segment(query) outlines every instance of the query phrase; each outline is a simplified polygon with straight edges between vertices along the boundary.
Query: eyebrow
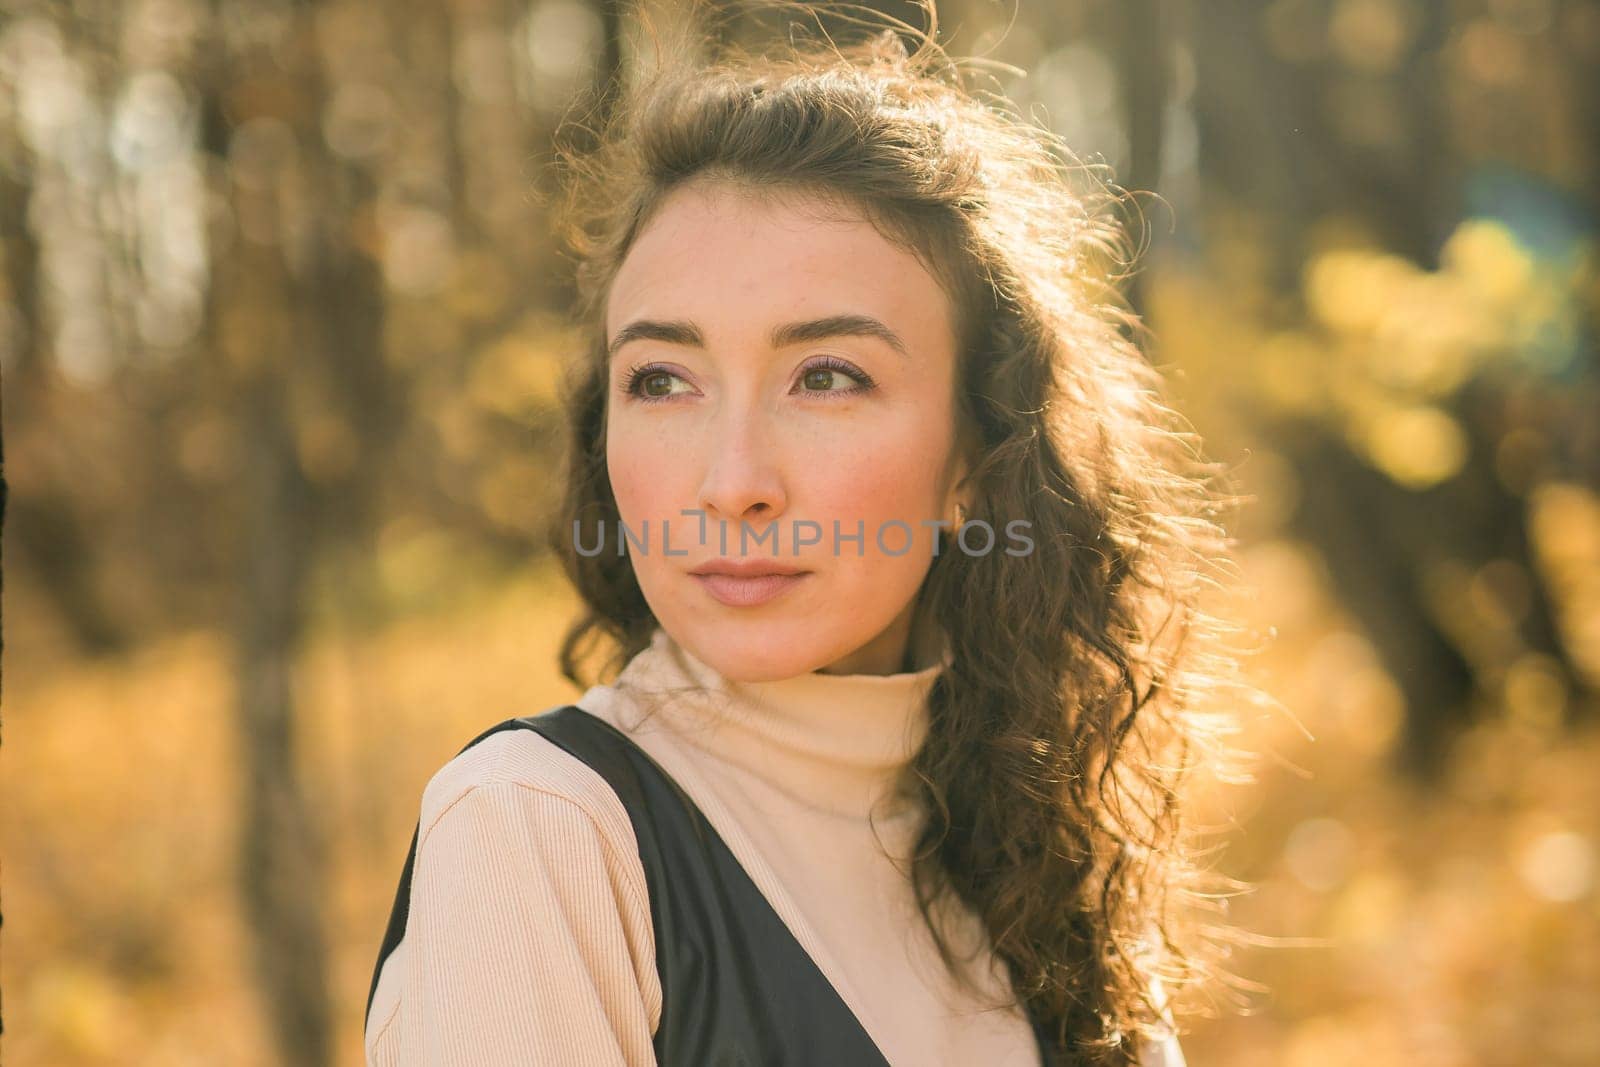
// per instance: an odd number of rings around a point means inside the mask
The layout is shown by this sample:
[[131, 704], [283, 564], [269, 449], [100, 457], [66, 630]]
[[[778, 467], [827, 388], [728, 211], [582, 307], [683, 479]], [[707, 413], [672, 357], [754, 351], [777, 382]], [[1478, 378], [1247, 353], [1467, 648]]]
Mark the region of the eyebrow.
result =
[[[780, 324], [772, 330], [769, 339], [772, 347], [779, 348], [842, 336], [876, 337], [888, 344], [903, 356], [908, 355], [907, 347], [899, 335], [879, 319], [863, 314], [843, 313], [815, 319]], [[667, 343], [705, 348], [704, 334], [691, 322], [680, 320], [635, 320], [622, 327], [607, 346], [607, 356], [612, 358], [623, 345], [635, 340], [655, 340]]]

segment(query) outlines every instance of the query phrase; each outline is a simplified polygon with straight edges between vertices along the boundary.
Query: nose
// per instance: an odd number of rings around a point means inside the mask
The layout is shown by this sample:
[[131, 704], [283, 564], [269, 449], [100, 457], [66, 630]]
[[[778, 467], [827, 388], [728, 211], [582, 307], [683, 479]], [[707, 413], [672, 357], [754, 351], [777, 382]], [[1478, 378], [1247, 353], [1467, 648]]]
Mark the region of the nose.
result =
[[760, 413], [745, 411], [725, 411], [718, 421], [718, 432], [712, 434], [710, 457], [699, 490], [699, 506], [710, 522], [725, 521], [733, 525], [743, 521], [764, 524], [777, 518], [786, 509], [787, 499], [781, 470]]

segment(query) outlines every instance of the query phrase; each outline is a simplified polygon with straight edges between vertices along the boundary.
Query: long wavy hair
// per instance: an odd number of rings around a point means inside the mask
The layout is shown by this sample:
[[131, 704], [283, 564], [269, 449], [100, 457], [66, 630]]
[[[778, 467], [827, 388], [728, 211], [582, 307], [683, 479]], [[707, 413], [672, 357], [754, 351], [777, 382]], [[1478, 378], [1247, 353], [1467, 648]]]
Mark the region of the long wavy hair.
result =
[[1134, 1064], [1140, 1036], [1170, 1032], [1173, 997], [1215, 978], [1227, 927], [1193, 921], [1213, 900], [1179, 798], [1196, 757], [1226, 755], [1216, 742], [1234, 731], [1219, 694], [1252, 695], [1223, 636], [1235, 629], [1200, 604], [1229, 562], [1221, 509], [1239, 500], [1220, 491], [1220, 467], [1202, 460], [1196, 439], [1164, 400], [1164, 378], [1139, 351], [1137, 322], [1116, 293], [1133, 256], [1116, 208], [1126, 197], [1001, 98], [965, 86], [962, 68], [935, 45], [936, 14], [928, 7], [929, 31], [873, 26], [853, 44], [790, 39], [778, 52], [727, 51], [700, 61], [697, 39], [658, 45], [656, 67], [584, 135], [586, 146], [561, 149], [563, 238], [576, 263], [577, 320], [586, 348], [566, 386], [569, 433], [565, 496], [548, 536], [583, 603], [561, 646], [560, 670], [580, 688], [611, 677], [648, 643], [657, 625], [626, 556], [578, 554], [574, 532], [619, 521], [605, 461], [607, 378], [603, 316], [608, 289], [633, 242], [670, 191], [695, 177], [726, 181], [756, 193], [800, 193], [848, 206], [931, 267], [951, 298], [959, 325], [959, 436], [971, 451], [972, 519], [1031, 521], [1031, 554], [941, 552], [932, 560], [918, 603], [942, 628], [954, 658], [929, 693], [929, 728], [901, 783], [926, 811], [911, 874], [920, 910], [948, 967], [965, 976], [937, 913], [951, 898], [981, 918], [992, 948], [1009, 968], [1015, 997], [1073, 1063]]

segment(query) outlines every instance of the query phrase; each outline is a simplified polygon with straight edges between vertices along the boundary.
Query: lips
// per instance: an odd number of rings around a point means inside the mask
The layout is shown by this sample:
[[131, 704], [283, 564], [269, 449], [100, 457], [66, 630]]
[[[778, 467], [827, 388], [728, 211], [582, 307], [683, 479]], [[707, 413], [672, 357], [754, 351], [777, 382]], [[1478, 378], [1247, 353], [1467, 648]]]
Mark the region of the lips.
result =
[[751, 607], [766, 603], [784, 594], [808, 579], [812, 573], [762, 560], [717, 560], [695, 569], [691, 575], [713, 599], [729, 607]]

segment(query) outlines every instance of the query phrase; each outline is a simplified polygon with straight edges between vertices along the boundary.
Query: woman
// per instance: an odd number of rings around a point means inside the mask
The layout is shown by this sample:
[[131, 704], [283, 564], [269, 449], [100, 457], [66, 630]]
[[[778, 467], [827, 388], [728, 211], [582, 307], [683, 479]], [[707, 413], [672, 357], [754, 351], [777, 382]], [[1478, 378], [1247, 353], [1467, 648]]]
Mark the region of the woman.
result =
[[556, 544], [585, 606], [561, 650], [563, 672], [581, 686], [593, 652], [612, 654], [576, 706], [502, 723], [481, 735], [431, 779], [368, 1003], [368, 1064], [1182, 1064], [1167, 992], [1196, 982], [1205, 966], [1175, 939], [1171, 898], [1195, 877], [1174, 805], [1187, 754], [1212, 731], [1192, 698], [1219, 685], [1230, 662], [1195, 597], [1228, 543], [1211, 517], [1219, 499], [1160, 395], [1160, 379], [1121, 333], [1096, 272], [1117, 233], [1070, 184], [1047, 134], [935, 72], [931, 43], [909, 57], [892, 32], [862, 46], [698, 67], [666, 63], [616, 113], [592, 162], [574, 171], [567, 208], [590, 344], [569, 395], [572, 456]]

